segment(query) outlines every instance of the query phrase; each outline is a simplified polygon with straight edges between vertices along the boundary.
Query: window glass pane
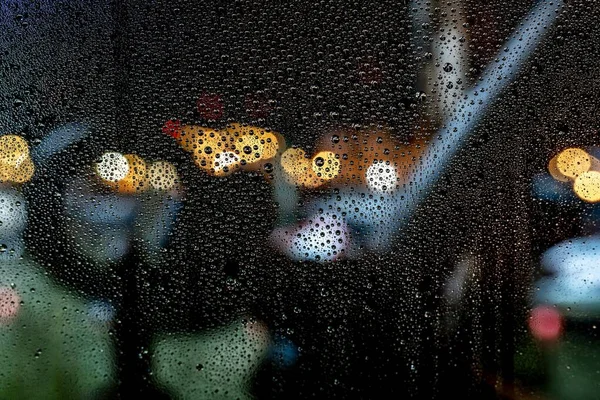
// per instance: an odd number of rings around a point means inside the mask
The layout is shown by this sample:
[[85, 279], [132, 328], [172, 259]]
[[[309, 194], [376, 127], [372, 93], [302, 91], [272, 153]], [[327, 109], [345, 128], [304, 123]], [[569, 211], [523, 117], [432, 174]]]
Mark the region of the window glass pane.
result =
[[367, 398], [441, 398], [449, 395], [487, 399], [593, 399], [597, 397], [600, 236], [600, 148], [598, 112], [598, 5], [584, 0], [493, 1], [451, 0], [277, 2], [273, 1], [95, 0], [5, 0], [0, 3], [0, 347], [0, 399], [102, 399], [140, 397], [174, 399]]

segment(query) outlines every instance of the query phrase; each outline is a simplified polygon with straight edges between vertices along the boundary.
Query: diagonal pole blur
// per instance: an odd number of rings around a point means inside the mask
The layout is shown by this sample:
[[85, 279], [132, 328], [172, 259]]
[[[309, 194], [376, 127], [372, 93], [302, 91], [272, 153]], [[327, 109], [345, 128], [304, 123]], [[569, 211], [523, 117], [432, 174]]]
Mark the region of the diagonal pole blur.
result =
[[[453, 159], [475, 131], [478, 125], [486, 116], [486, 112], [499, 98], [501, 94], [515, 79], [559, 16], [564, 1], [540, 0], [519, 24], [516, 30], [500, 52], [484, 72], [475, 86], [470, 89], [459, 99], [440, 130], [435, 135], [414, 170], [412, 181], [394, 192], [375, 195], [367, 190], [345, 191], [341, 200], [333, 198], [319, 199], [306, 207], [314, 215], [329, 212], [343, 215], [345, 220], [357, 230], [370, 233], [362, 236], [368, 248], [381, 250], [390, 247], [393, 238], [411, 219], [430, 193]], [[357, 255], [356, 250], [350, 249], [348, 256]], [[313, 255], [299, 258], [315, 259]], [[383, 214], [380, 210], [386, 210]]]
[[538, 3], [519, 25], [516, 31], [492, 63], [488, 66], [475, 86], [465, 93], [464, 97], [459, 101], [444, 126], [423, 155], [421, 164], [417, 167], [415, 175], [421, 177], [417, 182], [417, 190], [406, 201], [402, 198], [402, 194], [396, 195], [396, 201], [405, 205], [405, 212], [410, 215], [424, 198], [430, 188], [435, 184], [454, 156], [475, 130], [477, 126], [486, 115], [486, 111], [492, 106], [499, 97], [501, 93], [516, 77], [526, 62], [536, 49], [559, 15], [559, 8], [563, 4], [562, 0], [543, 0]]

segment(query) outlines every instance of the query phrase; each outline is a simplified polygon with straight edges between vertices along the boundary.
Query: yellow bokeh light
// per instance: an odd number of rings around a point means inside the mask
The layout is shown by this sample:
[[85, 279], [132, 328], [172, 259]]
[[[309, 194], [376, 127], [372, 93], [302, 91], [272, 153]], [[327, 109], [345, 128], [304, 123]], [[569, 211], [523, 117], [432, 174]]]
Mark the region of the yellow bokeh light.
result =
[[177, 170], [174, 165], [166, 161], [159, 161], [152, 163], [148, 169], [148, 181], [153, 188], [157, 190], [167, 191], [176, 187], [179, 181]]
[[30, 157], [27, 157], [20, 165], [12, 170], [12, 174], [9, 180], [16, 183], [24, 183], [30, 181], [33, 176], [35, 171], [35, 167], [33, 162]]
[[285, 174], [286, 178], [290, 183], [307, 188], [315, 188], [324, 182], [322, 181], [313, 170], [311, 163], [312, 161], [306, 157], [304, 150], [297, 148], [289, 148], [282, 154], [280, 162]]
[[233, 123], [225, 130], [232, 136], [239, 158], [249, 164], [274, 158], [276, 156], [280, 146], [279, 140], [276, 134], [268, 131], [263, 128], [252, 126], [247, 126], [237, 123]]
[[181, 133], [177, 140], [180, 145], [185, 151], [192, 152], [196, 151], [199, 146], [209, 142], [215, 144], [219, 141], [220, 132], [214, 129], [195, 125], [185, 125], [181, 127]]
[[286, 175], [289, 179], [291, 183], [297, 183], [305, 173], [304, 171], [309, 167], [308, 163], [306, 159], [304, 150], [297, 148], [287, 148], [281, 156], [280, 163]]
[[548, 166], [548, 170], [551, 176], [556, 180], [562, 182], [567, 182], [571, 179], [570, 178], [563, 175], [560, 171], [557, 166], [557, 161], [558, 155], [556, 155], [549, 161]]
[[556, 168], [555, 173], [558, 171], [562, 176], [573, 179], [586, 172], [589, 171], [592, 165], [592, 158], [585, 150], [578, 148], [569, 148], [564, 150], [556, 156]]
[[25, 139], [17, 135], [5, 135], [0, 137], [0, 181], [6, 182], [21, 183], [29, 181], [32, 177], [35, 171], [34, 164], [30, 157], [29, 146]]
[[576, 178], [574, 182], [573, 189], [577, 196], [584, 201], [592, 203], [600, 202], [600, 172], [596, 171], [588, 171], [582, 173]]
[[119, 192], [131, 194], [145, 190], [148, 186], [147, 179], [147, 169], [145, 161], [140, 157], [134, 154], [127, 154], [123, 156], [128, 161], [129, 169], [127, 175], [116, 183], [116, 188]]
[[252, 163], [257, 161], [261, 159], [261, 154], [264, 147], [261, 142], [261, 141], [257, 135], [249, 134], [245, 135], [241, 135], [235, 140], [235, 144], [236, 150], [238, 150], [240, 159], [247, 163]]
[[233, 123], [223, 130], [219, 130], [193, 125], [181, 126], [180, 133], [176, 138], [181, 147], [192, 154], [193, 160], [197, 166], [210, 174], [223, 176], [241, 168], [248, 169], [258, 169], [268, 160], [276, 157], [282, 141], [277, 133], [268, 131], [263, 128], [252, 126], [247, 126], [237, 123]]
[[15, 135], [5, 135], [0, 137], [0, 163], [7, 165], [16, 166], [22, 163], [25, 159], [29, 157], [29, 147], [27, 142], [21, 136]]
[[265, 132], [261, 138], [261, 143], [263, 146], [262, 155], [261, 159], [265, 160], [270, 159], [276, 156], [279, 149], [279, 145], [277, 136], [273, 133], [269, 132]]
[[341, 167], [339, 157], [336, 153], [329, 151], [321, 151], [314, 156], [312, 160], [312, 168], [316, 175], [320, 178], [325, 180], [329, 180], [333, 179], [338, 176], [341, 171]]
[[195, 164], [203, 170], [210, 171], [214, 168], [215, 156], [223, 150], [225, 141], [223, 139], [222, 133], [220, 132], [211, 131], [211, 132], [201, 138], [196, 142], [196, 146], [193, 150], [193, 157]]

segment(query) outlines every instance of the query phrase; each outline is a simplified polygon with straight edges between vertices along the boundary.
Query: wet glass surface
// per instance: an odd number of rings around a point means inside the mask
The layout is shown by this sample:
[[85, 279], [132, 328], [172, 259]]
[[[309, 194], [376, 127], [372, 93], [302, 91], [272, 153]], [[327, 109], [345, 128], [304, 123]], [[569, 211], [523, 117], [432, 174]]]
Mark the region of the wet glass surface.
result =
[[322, 1], [318, 2], [133, 0], [5, 0], [0, 3], [0, 361], [0, 399], [106, 399], [142, 396], [170, 399], [365, 398], [458, 398], [507, 399], [595, 399], [600, 371], [597, 323], [599, 314], [600, 184], [598, 5], [584, 0], [496, 1]]

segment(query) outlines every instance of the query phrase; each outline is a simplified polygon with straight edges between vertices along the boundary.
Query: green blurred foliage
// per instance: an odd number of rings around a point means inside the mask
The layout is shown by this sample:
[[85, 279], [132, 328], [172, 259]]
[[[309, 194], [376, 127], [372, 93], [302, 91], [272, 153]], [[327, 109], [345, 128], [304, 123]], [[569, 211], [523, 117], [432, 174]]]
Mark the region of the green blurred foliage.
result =
[[563, 338], [560, 343], [553, 351], [549, 352], [549, 364], [548, 373], [549, 391], [552, 399], [569, 400], [595, 400], [600, 398], [600, 359], [599, 355], [600, 345], [596, 338], [569, 331]]
[[[13, 317], [1, 317], [0, 322], [0, 399], [92, 399], [102, 397], [102, 392], [115, 383], [114, 358], [108, 325], [90, 314], [85, 302], [55, 285], [39, 271], [38, 266], [28, 261], [0, 263], [0, 287], [4, 294], [0, 298], [0, 308], [4, 313], [11, 307], [16, 307], [18, 313]], [[12, 299], [5, 293], [16, 293], [20, 303], [11, 305]]]
[[191, 334], [163, 335], [154, 342], [153, 371], [157, 383], [164, 388], [176, 399], [223, 399], [252, 399], [249, 390], [254, 373], [267, 354], [270, 344], [270, 338], [266, 327], [259, 322], [234, 321], [227, 326], [200, 334]]

